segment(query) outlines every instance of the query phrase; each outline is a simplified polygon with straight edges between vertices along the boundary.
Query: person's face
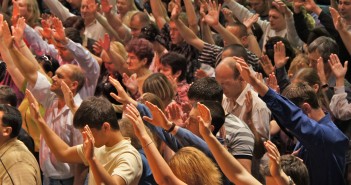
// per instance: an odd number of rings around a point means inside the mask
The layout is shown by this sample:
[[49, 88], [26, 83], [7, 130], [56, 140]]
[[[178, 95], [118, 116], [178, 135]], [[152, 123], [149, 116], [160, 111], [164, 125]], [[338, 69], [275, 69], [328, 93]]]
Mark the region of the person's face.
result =
[[233, 78], [234, 74], [233, 75], [233, 71], [229, 66], [225, 65], [221, 65], [217, 67], [215, 71], [215, 77], [217, 81], [221, 86], [223, 89], [223, 93], [224, 93], [226, 97], [236, 100], [236, 99], [241, 93], [243, 89], [242, 84], [240, 78], [236, 79]]
[[116, 6], [117, 6], [118, 13], [123, 15], [127, 13], [128, 11], [128, 3], [127, 1], [129, 0], [117, 0], [117, 2]]
[[276, 31], [280, 31], [286, 28], [286, 24], [283, 14], [282, 14], [276, 10], [275, 9], [271, 9], [269, 12], [269, 20], [271, 28]]
[[81, 17], [85, 20], [94, 20], [95, 18], [95, 16], [94, 16], [96, 12], [96, 10], [93, 10], [95, 9], [91, 7], [92, 2], [93, 3], [95, 3], [95, 1], [93, 0], [82, 0], [80, 9], [81, 13]]
[[1, 143], [0, 147], [9, 137], [9, 135], [8, 131], [9, 127], [4, 126], [2, 120], [4, 113], [3, 111], [0, 111], [0, 145]]
[[172, 72], [172, 68], [168, 65], [162, 65], [161, 63], [159, 70], [159, 72], [163, 74], [169, 79], [172, 81], [172, 79], [176, 78], [180, 75], [173, 74]]
[[27, 7], [27, 0], [17, 0], [19, 7], [19, 15], [22, 16], [27, 19], [29, 16], [30, 18], [30, 13]]
[[309, 61], [309, 63], [313, 65], [313, 64], [317, 64], [317, 60], [322, 56], [316, 51], [312, 52], [309, 52], [307, 56]]
[[50, 89], [51, 91], [55, 93], [60, 94], [62, 93], [61, 88], [61, 84], [63, 80], [68, 86], [72, 91], [72, 82], [71, 78], [72, 74], [72, 71], [69, 66], [65, 65], [62, 65], [57, 69], [55, 74], [52, 78], [52, 83]]
[[134, 38], [138, 38], [138, 36], [139, 36], [143, 25], [142, 24], [140, 21], [139, 17], [137, 16], [135, 16], [131, 19], [130, 24], [131, 34], [133, 37]]
[[70, 61], [74, 60], [74, 57], [70, 50], [69, 50], [63, 45], [59, 43], [58, 42], [55, 46], [58, 51], [59, 54], [62, 59], [63, 60], [68, 62], [72, 62]]
[[170, 30], [170, 35], [172, 43], [172, 44], [176, 44], [177, 45], [181, 43], [182, 41], [183, 43], [183, 38], [178, 30], [178, 29], [175, 24], [174, 22], [170, 22], [169, 24]]
[[249, 2], [248, 0], [249, 4], [254, 11], [258, 14], [260, 15], [264, 14], [267, 8], [267, 4], [263, 1], [265, 0], [249, 0]]
[[187, 129], [193, 133], [194, 134], [200, 137], [201, 137], [201, 135], [199, 131], [199, 123], [197, 117], [199, 116], [199, 112], [197, 108], [192, 108], [189, 114], [188, 120], [187, 118], [185, 125], [186, 123], [186, 129]]
[[[244, 46], [245, 47], [247, 46], [247, 42], [245, 41], [248, 39], [243, 39], [247, 36], [242, 37], [240, 34], [240, 28], [237, 26], [227, 26], [226, 29], [227, 30], [237, 37], [238, 38], [239, 38], [241, 42]], [[227, 42], [224, 40], [223, 39], [224, 45], [225, 46], [227, 46]]]
[[142, 68], [145, 67], [146, 61], [147, 59], [146, 58], [141, 60], [133, 53], [128, 53], [128, 60], [127, 58], [128, 70], [129, 70], [133, 72], [136, 72]]
[[339, 0], [338, 9], [341, 17], [349, 21], [351, 20], [351, 1], [349, 0]]

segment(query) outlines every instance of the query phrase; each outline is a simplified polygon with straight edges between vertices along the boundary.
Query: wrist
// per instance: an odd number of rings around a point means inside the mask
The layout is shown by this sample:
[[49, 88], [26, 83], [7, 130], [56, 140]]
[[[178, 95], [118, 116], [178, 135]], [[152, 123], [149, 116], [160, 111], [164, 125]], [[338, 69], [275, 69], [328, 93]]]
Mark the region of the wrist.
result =
[[167, 133], [169, 133], [173, 131], [176, 125], [175, 123], [171, 122], [170, 123], [168, 120], [167, 125], [164, 129]]

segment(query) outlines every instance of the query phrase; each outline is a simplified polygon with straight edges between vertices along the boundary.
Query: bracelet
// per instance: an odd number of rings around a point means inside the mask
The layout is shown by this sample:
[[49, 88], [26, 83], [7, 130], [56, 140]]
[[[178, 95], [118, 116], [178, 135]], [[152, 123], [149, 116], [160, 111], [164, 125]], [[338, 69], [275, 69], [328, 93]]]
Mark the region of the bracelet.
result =
[[176, 125], [176, 124], [172, 122], [172, 126], [167, 130], [164, 130], [168, 133], [169, 133], [173, 131]]
[[146, 146], [142, 147], [145, 148], [149, 146], [149, 145], [153, 143], [153, 141], [149, 142]]

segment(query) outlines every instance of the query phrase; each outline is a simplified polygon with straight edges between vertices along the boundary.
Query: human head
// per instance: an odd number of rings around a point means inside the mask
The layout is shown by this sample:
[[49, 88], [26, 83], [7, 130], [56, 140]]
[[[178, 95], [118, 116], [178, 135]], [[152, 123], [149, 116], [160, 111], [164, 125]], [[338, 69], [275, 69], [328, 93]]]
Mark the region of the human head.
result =
[[82, 0], [69, 0], [67, 1], [73, 8], [78, 9], [82, 6], [81, 5]]
[[278, 9], [273, 6], [272, 6], [270, 10], [269, 11], [269, 19], [270, 25], [272, 30], [279, 31], [286, 29], [286, 24], [284, 16]]
[[[211, 121], [211, 130], [214, 136], [215, 135], [216, 135], [224, 123], [225, 119], [225, 113], [223, 108], [220, 102], [214, 101], [201, 101], [200, 103], [204, 105], [209, 109], [211, 116], [212, 120]], [[186, 121], [186, 128], [192, 132], [194, 134], [200, 137], [201, 137], [199, 130], [199, 123], [197, 117], [200, 115], [196, 104], [195, 103], [192, 109], [189, 114], [189, 118]]]
[[244, 59], [246, 62], [248, 59], [248, 57], [246, 49], [241, 45], [237, 44], [230, 44], [232, 45], [228, 45], [224, 47], [222, 55], [222, 61], [224, 58], [236, 56], [237, 57]]
[[118, 13], [122, 15], [123, 17], [128, 11], [135, 10], [136, 10], [136, 8], [135, 4], [133, 0], [117, 0], [116, 3]]
[[162, 101], [158, 96], [153, 93], [146, 92], [148, 93], [143, 93], [140, 97], [139, 99], [138, 97], [138, 102], [145, 104], [146, 102], [147, 101], [148, 101], [153, 104], [157, 106], [160, 110], [165, 110], [165, 106]]
[[84, 20], [84, 21], [88, 23], [89, 23], [96, 19], [95, 18], [96, 9], [92, 8], [90, 5], [90, 4], [95, 3], [97, 3], [96, 0], [81, 0], [81, 4], [80, 9], [81, 16]]
[[33, 27], [37, 24], [38, 24], [40, 16], [40, 12], [38, 4], [36, 0], [17, 0], [19, 7], [19, 15], [22, 17], [24, 17], [28, 25], [29, 25], [32, 27]]
[[161, 73], [156, 73], [152, 74], [144, 81], [142, 89], [142, 92], [145, 93], [147, 92], [152, 93], [158, 96], [163, 102], [164, 106], [167, 106], [173, 100], [175, 95], [175, 91], [171, 83], [166, 76]]
[[42, 68], [49, 77], [50, 77], [54, 76], [56, 71], [59, 67], [59, 63], [58, 62], [55, 58], [53, 58], [49, 55], [45, 55], [41, 56], [36, 56], [36, 59]]
[[127, 61], [128, 65], [128, 69], [134, 72], [138, 71], [142, 68], [148, 68], [150, 65], [153, 59], [154, 55], [153, 47], [151, 43], [145, 39], [139, 38], [135, 38], [130, 41], [126, 47], [126, 51], [128, 52], [128, 59]]
[[256, 13], [260, 15], [261, 16], [266, 16], [268, 12], [269, 8], [268, 1], [264, 0], [248, 0], [248, 3], [250, 6], [255, 12]]
[[67, 19], [62, 22], [64, 28], [67, 28], [72, 27], [76, 29], [81, 33], [83, 33], [85, 28], [84, 19], [80, 16], [71, 16], [73, 17], [68, 17]]
[[87, 125], [89, 126], [92, 131], [93, 135], [95, 139], [95, 146], [100, 147], [104, 145], [107, 141], [109, 137], [107, 137], [110, 132], [118, 131], [119, 127], [117, 117], [111, 103], [107, 99], [103, 97], [96, 97], [92, 96], [82, 102], [75, 114], [73, 119], [73, 123], [74, 127], [81, 130]]
[[[169, 23], [170, 35], [172, 44], [178, 45], [182, 43], [184, 40], [179, 31], [174, 21], [171, 20]], [[186, 14], [183, 12], [181, 12], [179, 16], [179, 19], [186, 25], [188, 25], [188, 22]]]
[[289, 68], [288, 73], [289, 78], [295, 77], [294, 76], [300, 69], [309, 67], [309, 62], [307, 56], [307, 55], [300, 53], [302, 54], [298, 54], [292, 61]]
[[340, 14], [341, 17], [348, 21], [351, 21], [351, 1], [349, 0], [339, 0], [338, 3], [338, 10]]
[[301, 108], [305, 114], [309, 116], [310, 117], [309, 113], [313, 110], [316, 110], [320, 108], [318, 98], [313, 88], [308, 85], [308, 83], [304, 82], [296, 82], [298, 83], [293, 83], [287, 86], [283, 92], [282, 95], [287, 98], [297, 106]]
[[173, 52], [168, 52], [160, 57], [160, 62], [161, 64], [160, 69], [160, 73], [161, 73], [168, 77], [177, 78], [177, 81], [180, 82], [184, 80], [185, 80], [185, 78], [187, 63], [186, 59], [183, 55]]
[[10, 106], [16, 107], [17, 103], [17, 97], [15, 93], [12, 89], [12, 88], [6, 85], [0, 85], [0, 104], [5, 104], [12, 105]]
[[[234, 35], [240, 40], [244, 47], [248, 47], [248, 40], [247, 38], [248, 34], [247, 29], [245, 25], [239, 22], [235, 22], [235, 23], [228, 24], [226, 27], [226, 29]], [[227, 45], [225, 41], [224, 42], [225, 47]]]
[[330, 37], [331, 36], [329, 32], [323, 27], [315, 27], [317, 28], [313, 28], [310, 32], [308, 36], [306, 44], [308, 45], [314, 41], [316, 39], [322, 36]]
[[223, 92], [226, 97], [230, 99], [236, 100], [240, 95], [246, 86], [247, 84], [240, 76], [240, 74], [236, 67], [236, 60], [230, 57], [227, 57], [222, 60], [220, 64], [216, 67], [215, 72], [215, 77], [216, 79], [223, 89]]
[[206, 184], [217, 185], [221, 184], [221, 174], [216, 166], [204, 153], [197, 149], [192, 147], [183, 147], [170, 159], [169, 164], [170, 168], [177, 177], [184, 182], [189, 185], [193, 185]]
[[[124, 63], [127, 60], [128, 54], [125, 48], [121, 43], [116, 41], [112, 41], [110, 44], [110, 51], [114, 53], [118, 53], [122, 58], [123, 61], [120, 62]], [[111, 75], [117, 71], [116, 67], [112, 61], [111, 60], [107, 53], [103, 50], [101, 54], [101, 59], [103, 60], [104, 66]]]
[[134, 14], [133, 14], [131, 18], [130, 23], [131, 34], [133, 37], [134, 38], [138, 38], [141, 32], [141, 29], [145, 27], [149, 24], [150, 24], [150, 19], [148, 15], [144, 12], [138, 12]]
[[209, 101], [213, 101], [222, 102], [223, 96], [223, 90], [219, 83], [212, 77], [206, 77], [204, 78], [200, 78], [193, 82], [189, 88], [188, 92], [188, 96], [189, 100], [194, 101], [205, 101], [205, 100]]
[[[309, 174], [307, 168], [303, 162], [297, 157], [293, 155], [282, 155], [280, 158], [280, 164], [281, 168], [286, 175], [291, 177], [291, 178], [296, 185], [309, 185]], [[270, 173], [269, 167], [268, 165], [264, 167], [263, 172], [263, 173], [266, 177], [266, 184], [272, 185], [276, 184]]]
[[56, 74], [52, 77], [52, 84], [50, 88], [51, 91], [55, 92], [55, 93], [60, 96], [64, 96], [61, 90], [61, 82], [64, 81], [68, 86], [74, 95], [84, 86], [85, 80], [85, 74], [84, 72], [79, 66], [71, 64], [65, 64], [61, 66], [56, 70]]
[[0, 144], [2, 144], [8, 140], [12, 138], [14, 138], [18, 136], [21, 129], [22, 123], [22, 118], [20, 113], [17, 108], [14, 107], [9, 105], [4, 104], [0, 104], [0, 132], [1, 130], [0, 137]]

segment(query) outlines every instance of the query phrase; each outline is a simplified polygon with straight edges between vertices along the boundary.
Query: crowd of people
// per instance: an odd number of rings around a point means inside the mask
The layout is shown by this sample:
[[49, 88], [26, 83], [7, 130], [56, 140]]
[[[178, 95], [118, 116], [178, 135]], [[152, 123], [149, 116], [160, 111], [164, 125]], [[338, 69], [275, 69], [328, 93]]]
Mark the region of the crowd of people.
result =
[[216, 1], [184, 0], [0, 0], [0, 184], [82, 185], [87, 184], [150, 185], [154, 184], [175, 185], [185, 184], [194, 185], [257, 185], [344, 185], [351, 184], [351, 120], [351, 71], [347, 61], [351, 61], [351, 0], [221, 0]]

